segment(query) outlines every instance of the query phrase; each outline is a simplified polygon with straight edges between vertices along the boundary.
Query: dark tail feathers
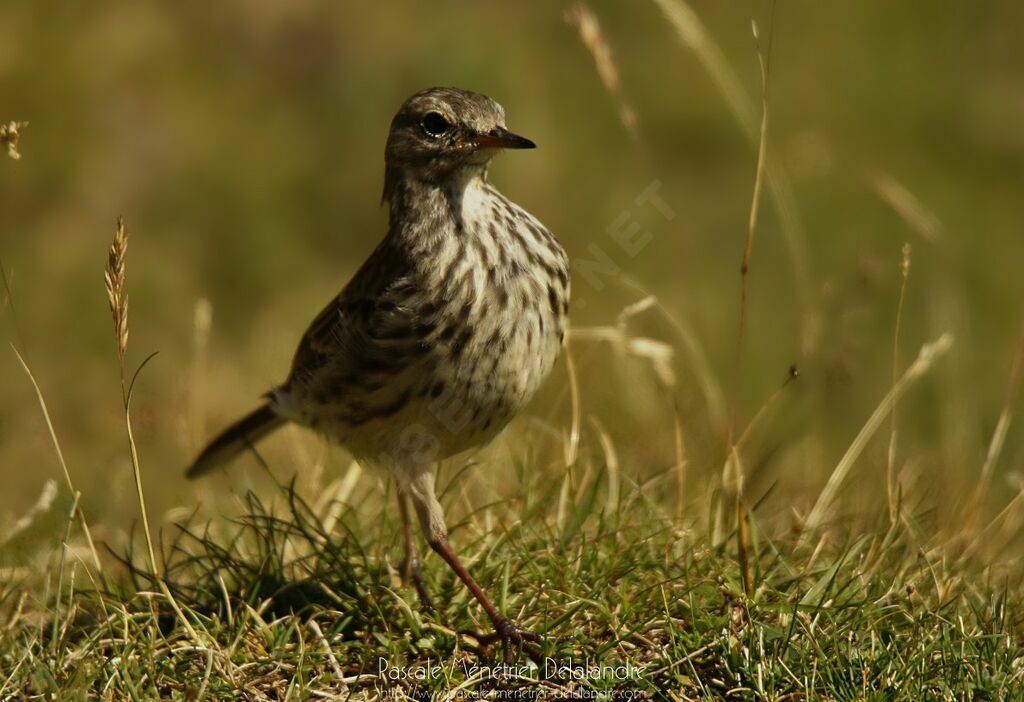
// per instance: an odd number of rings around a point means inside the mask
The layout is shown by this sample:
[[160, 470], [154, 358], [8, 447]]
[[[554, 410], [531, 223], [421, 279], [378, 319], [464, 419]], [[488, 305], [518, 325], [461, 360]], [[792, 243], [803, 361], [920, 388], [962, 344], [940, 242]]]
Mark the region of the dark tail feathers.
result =
[[194, 479], [227, 462], [232, 459], [258, 440], [283, 425], [287, 421], [275, 413], [268, 403], [261, 406], [230, 426], [209, 443], [186, 471], [187, 478]]

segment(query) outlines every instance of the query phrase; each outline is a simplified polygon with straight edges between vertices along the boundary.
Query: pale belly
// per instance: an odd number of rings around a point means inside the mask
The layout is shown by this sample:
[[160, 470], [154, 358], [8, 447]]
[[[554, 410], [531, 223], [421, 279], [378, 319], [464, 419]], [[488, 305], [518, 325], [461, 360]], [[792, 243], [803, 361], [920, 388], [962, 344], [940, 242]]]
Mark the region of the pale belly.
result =
[[505, 428], [511, 419], [529, 402], [551, 371], [560, 351], [563, 333], [561, 323], [542, 310], [539, 314], [526, 312], [516, 320], [497, 318], [479, 326], [467, 342], [456, 364], [442, 350], [439, 356], [414, 365], [394, 379], [395, 393], [407, 396], [400, 408], [389, 416], [355, 424], [327, 413], [316, 417], [305, 417], [303, 422], [343, 445], [364, 463], [391, 468], [404, 465], [432, 463], [486, 445]]

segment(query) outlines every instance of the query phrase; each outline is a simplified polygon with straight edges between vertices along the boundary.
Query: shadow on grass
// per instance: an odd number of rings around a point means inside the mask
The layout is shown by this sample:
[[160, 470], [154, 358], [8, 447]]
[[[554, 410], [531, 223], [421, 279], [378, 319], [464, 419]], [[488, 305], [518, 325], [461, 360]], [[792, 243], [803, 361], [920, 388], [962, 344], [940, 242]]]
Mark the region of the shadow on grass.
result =
[[[302, 621], [329, 610], [337, 618], [331, 632], [344, 638], [362, 638], [390, 628], [393, 623], [404, 618], [390, 598], [379, 597], [389, 585], [389, 575], [384, 564], [368, 558], [363, 546], [341, 519], [331, 528], [297, 492], [294, 483], [281, 487], [287, 509], [280, 514], [252, 491], [244, 495], [244, 515], [228, 521], [228, 539], [221, 533], [214, 534], [209, 524], [197, 525], [195, 515], [176, 525], [177, 533], [173, 542], [162, 551], [165, 555], [160, 574], [180, 608], [198, 617], [230, 622], [241, 609], [249, 609], [264, 620], [292, 616]], [[114, 554], [130, 574], [131, 588], [137, 593], [156, 589], [157, 581], [144, 559], [130, 549], [122, 555]], [[171, 605], [161, 599], [160, 626], [167, 634], [178, 623]], [[108, 592], [124, 601], [129, 592]]]

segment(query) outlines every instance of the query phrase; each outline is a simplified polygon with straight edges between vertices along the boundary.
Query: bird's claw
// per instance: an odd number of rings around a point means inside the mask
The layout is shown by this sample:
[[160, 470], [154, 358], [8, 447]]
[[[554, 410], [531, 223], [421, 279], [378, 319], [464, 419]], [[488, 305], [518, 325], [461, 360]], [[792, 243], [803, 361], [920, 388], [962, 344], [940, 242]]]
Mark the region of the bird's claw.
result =
[[505, 662], [511, 662], [512, 658], [513, 646], [517, 647], [528, 654], [536, 663], [542, 662], [542, 655], [539, 649], [531, 644], [544, 642], [544, 636], [520, 627], [511, 619], [505, 618], [495, 622], [495, 631], [485, 634], [465, 632], [479, 643], [480, 647], [488, 647], [500, 641], [502, 645], [503, 654]]

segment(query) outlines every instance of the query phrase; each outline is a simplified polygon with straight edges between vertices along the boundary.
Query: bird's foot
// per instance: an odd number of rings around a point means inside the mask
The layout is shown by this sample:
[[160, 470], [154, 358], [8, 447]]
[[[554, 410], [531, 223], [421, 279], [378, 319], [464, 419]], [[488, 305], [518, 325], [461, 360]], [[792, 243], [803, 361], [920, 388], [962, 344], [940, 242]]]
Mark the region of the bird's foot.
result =
[[505, 662], [511, 662], [514, 648], [524, 651], [532, 660], [542, 665], [543, 659], [540, 649], [533, 645], [545, 641], [541, 635], [520, 627], [512, 620], [507, 618], [503, 618], [495, 622], [495, 631], [485, 634], [465, 632], [479, 643], [480, 647], [485, 648], [500, 641]]

